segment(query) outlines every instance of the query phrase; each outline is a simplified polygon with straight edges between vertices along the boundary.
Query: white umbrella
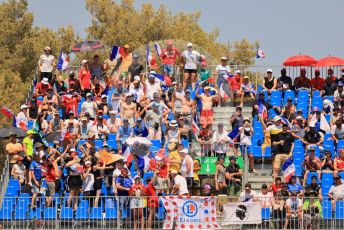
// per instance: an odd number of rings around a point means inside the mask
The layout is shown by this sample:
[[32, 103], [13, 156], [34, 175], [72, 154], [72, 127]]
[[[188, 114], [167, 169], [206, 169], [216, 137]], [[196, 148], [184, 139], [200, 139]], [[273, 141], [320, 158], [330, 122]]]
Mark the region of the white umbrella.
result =
[[152, 143], [148, 138], [144, 137], [130, 137], [126, 139], [125, 143], [130, 146], [131, 146], [135, 143], [137, 142], [137, 143], [148, 146], [152, 146]]

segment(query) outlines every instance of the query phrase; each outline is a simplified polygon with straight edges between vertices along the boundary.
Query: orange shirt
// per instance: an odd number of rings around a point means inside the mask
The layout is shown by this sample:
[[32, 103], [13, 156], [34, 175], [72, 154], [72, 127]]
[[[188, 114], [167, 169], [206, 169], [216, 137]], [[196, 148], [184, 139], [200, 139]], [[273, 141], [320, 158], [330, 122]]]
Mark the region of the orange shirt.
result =
[[322, 91], [324, 86], [325, 80], [322, 78], [320, 77], [316, 78], [318, 77], [314, 78], [311, 80], [311, 84], [313, 88], [320, 91], [321, 89]]
[[84, 88], [85, 89], [91, 89], [91, 75], [90, 71], [83, 68], [81, 68], [79, 72], [79, 78], [81, 82], [81, 84]]

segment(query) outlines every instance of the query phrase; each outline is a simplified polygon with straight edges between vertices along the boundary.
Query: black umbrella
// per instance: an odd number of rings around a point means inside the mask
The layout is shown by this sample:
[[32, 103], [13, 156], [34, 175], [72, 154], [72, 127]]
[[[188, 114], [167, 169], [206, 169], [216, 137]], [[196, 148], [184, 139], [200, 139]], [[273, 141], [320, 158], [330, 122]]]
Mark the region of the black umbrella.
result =
[[81, 42], [80, 42], [75, 45], [74, 46], [71, 51], [74, 52], [86, 52], [98, 49], [103, 48], [103, 45], [98, 41], [83, 41]]
[[6, 128], [1, 128], [0, 131], [0, 138], [9, 138], [11, 134], [16, 134], [18, 138], [23, 138], [27, 135], [26, 134], [25, 130], [15, 127], [4, 127]]
[[47, 135], [44, 139], [49, 142], [59, 141], [61, 138], [61, 131], [56, 131], [58, 132], [53, 132]]

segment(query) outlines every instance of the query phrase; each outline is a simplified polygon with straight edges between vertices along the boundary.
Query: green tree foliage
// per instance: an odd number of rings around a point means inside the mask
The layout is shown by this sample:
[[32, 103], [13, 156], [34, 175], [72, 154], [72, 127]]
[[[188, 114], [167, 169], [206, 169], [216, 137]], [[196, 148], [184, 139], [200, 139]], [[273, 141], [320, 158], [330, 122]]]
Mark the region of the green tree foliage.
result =
[[87, 29], [90, 38], [100, 40], [108, 46], [129, 44], [135, 49], [149, 42], [170, 39], [189, 41], [194, 43], [206, 50], [216, 59], [223, 55], [228, 56], [232, 62], [237, 62], [234, 64], [253, 64], [255, 54], [254, 45], [245, 40], [228, 45], [215, 41], [219, 35], [219, 30], [215, 29], [209, 33], [205, 32], [199, 25], [199, 21], [201, 14], [200, 12], [192, 13], [179, 13], [174, 15], [166, 9], [165, 5], [161, 5], [158, 9], [154, 9], [152, 5], [148, 3], [143, 4], [139, 10], [134, 9], [134, 0], [121, 0], [120, 2], [109, 0], [86, 0], [86, 7], [92, 15], [92, 23]]

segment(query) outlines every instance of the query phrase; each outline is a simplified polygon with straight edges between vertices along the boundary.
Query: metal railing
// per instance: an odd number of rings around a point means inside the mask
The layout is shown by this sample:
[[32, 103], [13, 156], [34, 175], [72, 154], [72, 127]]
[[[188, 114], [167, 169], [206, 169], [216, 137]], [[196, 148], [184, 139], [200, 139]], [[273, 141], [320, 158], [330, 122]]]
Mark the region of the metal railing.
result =
[[[35, 203], [37, 207], [31, 208], [31, 197], [25, 194], [18, 197], [5, 197], [0, 214], [1, 229], [109, 229], [164, 229], [168, 225], [173, 226], [191, 223], [193, 220], [185, 214], [185, 207], [180, 203], [176, 203], [173, 209], [166, 208], [166, 203], [158, 197], [149, 197], [101, 196], [98, 205], [94, 204], [95, 197], [80, 196], [73, 201], [79, 203], [76, 209], [67, 206], [69, 196], [59, 197], [52, 197], [52, 206], [47, 206], [47, 201], [45, 197], [38, 197]], [[217, 197], [211, 207], [216, 210], [209, 221], [208, 212], [200, 213], [201, 217], [197, 224], [205, 226], [211, 222], [218, 223], [220, 229], [267, 229], [344, 229], [344, 201], [338, 201], [331, 205], [331, 201], [326, 198], [320, 202], [317, 197], [284, 197], [273, 198], [261, 197], [255, 197], [245, 203], [244, 198], [221, 196]], [[186, 202], [190, 201], [196, 203], [201, 199], [197, 197], [173, 197], [168, 198]], [[259, 208], [260, 213], [253, 213], [260, 218], [253, 223], [250, 216], [252, 204]], [[170, 211], [176, 218], [170, 219]], [[232, 215], [241, 219], [238, 223]], [[230, 216], [228, 211], [235, 210]], [[212, 197], [202, 197], [208, 200]], [[205, 207], [197, 206], [201, 210]]]

